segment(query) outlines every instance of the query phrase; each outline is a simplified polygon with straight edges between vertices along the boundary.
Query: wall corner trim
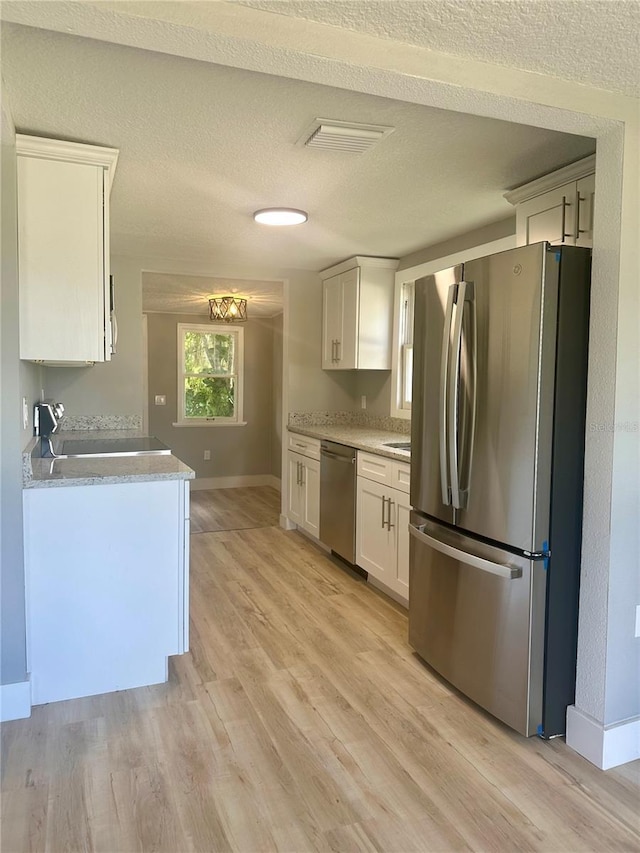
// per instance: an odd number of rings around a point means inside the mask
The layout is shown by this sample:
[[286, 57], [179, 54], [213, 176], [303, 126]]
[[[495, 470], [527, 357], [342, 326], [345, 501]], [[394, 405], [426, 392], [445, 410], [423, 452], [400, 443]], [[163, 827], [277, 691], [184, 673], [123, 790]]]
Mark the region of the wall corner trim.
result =
[[604, 725], [572, 705], [567, 708], [567, 728], [566, 741], [567, 745], [599, 768], [605, 770], [627, 763], [640, 758], [640, 716], [608, 726]]
[[31, 716], [31, 687], [29, 679], [25, 681], [0, 685], [0, 721], [3, 722], [11, 720], [27, 718]]

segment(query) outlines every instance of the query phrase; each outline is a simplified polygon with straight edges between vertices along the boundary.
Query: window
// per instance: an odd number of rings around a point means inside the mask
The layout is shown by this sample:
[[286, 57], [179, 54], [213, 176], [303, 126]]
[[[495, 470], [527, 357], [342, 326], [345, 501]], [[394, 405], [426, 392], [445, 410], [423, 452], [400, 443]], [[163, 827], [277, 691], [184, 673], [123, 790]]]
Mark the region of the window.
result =
[[415, 291], [414, 281], [402, 283], [401, 292], [400, 335], [400, 358], [399, 362], [400, 376], [398, 403], [401, 410], [411, 411], [413, 352], [413, 332]]
[[192, 325], [178, 324], [178, 354], [179, 358], [178, 381], [178, 424], [183, 425], [242, 425], [243, 379], [243, 328], [231, 328], [227, 325]]
[[414, 314], [415, 283], [413, 279], [403, 282], [396, 273], [392, 367], [392, 385], [391, 416], [407, 420], [411, 418], [411, 409], [413, 362], [413, 336]]

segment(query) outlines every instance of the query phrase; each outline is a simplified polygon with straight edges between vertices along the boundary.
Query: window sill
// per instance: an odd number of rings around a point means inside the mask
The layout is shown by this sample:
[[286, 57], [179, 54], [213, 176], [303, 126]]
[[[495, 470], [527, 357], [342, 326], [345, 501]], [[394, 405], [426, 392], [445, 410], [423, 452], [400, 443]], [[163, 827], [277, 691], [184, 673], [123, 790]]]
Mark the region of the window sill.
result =
[[401, 409], [396, 407], [392, 407], [390, 414], [391, 417], [401, 419], [407, 420], [411, 420], [411, 409]]
[[233, 422], [228, 421], [223, 422], [212, 420], [211, 421], [191, 422], [176, 422], [172, 423], [172, 427], [185, 427], [189, 428], [198, 427], [202, 428], [217, 427], [239, 427], [247, 425], [247, 421]]

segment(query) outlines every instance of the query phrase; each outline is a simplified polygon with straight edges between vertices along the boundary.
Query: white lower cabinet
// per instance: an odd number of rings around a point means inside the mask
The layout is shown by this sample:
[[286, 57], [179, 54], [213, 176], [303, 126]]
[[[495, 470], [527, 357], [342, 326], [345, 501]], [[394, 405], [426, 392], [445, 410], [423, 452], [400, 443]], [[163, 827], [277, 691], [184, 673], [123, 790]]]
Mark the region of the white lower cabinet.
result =
[[319, 538], [320, 508], [320, 462], [292, 451], [288, 451], [288, 498], [287, 517], [315, 537]]
[[[409, 597], [409, 534], [408, 530], [410, 507], [409, 496], [406, 491], [391, 487], [389, 483], [408, 483], [409, 465], [384, 458], [360, 453], [358, 457], [356, 539], [356, 564], [368, 572], [369, 576], [406, 603]], [[375, 481], [360, 475], [364, 471], [375, 471]], [[379, 482], [382, 476], [387, 482]], [[384, 475], [380, 467], [385, 469]]]
[[189, 485], [184, 479], [130, 483], [26, 489], [24, 493], [25, 575], [27, 610], [27, 650], [33, 705], [142, 686], [168, 680], [168, 656], [188, 651], [189, 605]]

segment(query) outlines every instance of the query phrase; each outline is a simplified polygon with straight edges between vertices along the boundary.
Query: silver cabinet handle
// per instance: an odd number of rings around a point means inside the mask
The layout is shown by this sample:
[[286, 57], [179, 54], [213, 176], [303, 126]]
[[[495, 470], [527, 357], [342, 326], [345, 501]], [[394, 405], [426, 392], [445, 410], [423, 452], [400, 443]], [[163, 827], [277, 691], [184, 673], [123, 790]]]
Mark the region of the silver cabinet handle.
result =
[[300, 462], [300, 486], [304, 486], [305, 484], [305, 477], [306, 469], [304, 463]]
[[385, 524], [385, 510], [386, 498], [384, 495], [382, 498], [382, 503], [381, 522], [381, 526], [384, 530]]
[[[581, 196], [578, 191], [577, 199], [576, 220], [575, 230], [576, 240], [579, 240], [581, 234], [589, 233], [592, 227], [592, 223], [590, 220], [590, 228], [584, 229], [580, 229], [580, 207], [581, 203], [585, 202], [589, 199]], [[591, 217], [588, 218], [591, 220]]]
[[566, 200], [566, 196], [563, 196], [562, 203], [562, 236], [561, 241], [563, 244], [565, 239], [573, 236], [566, 232], [566, 209], [571, 205]]
[[395, 506], [395, 502], [390, 497], [388, 500], [388, 513], [387, 528], [390, 532], [392, 527], [395, 527], [395, 523], [391, 523], [391, 509], [392, 505]]
[[423, 528], [410, 524], [409, 529], [410, 535], [419, 541], [448, 556], [458, 560], [463, 563], [486, 572], [507, 579], [516, 579], [522, 577], [522, 568], [495, 563], [491, 561], [458, 549], [443, 542], [425, 533]]
[[341, 351], [341, 340], [337, 340], [336, 343], [336, 361], [339, 362], [342, 360]]
[[447, 397], [451, 326], [456, 285], [452, 284], [448, 291], [444, 323], [441, 354], [440, 377], [439, 412], [439, 454], [442, 501], [444, 505], [451, 505], [449, 481], [447, 451], [447, 431], [448, 401]]
[[299, 460], [297, 463], [297, 485], [302, 485], [302, 464]]

